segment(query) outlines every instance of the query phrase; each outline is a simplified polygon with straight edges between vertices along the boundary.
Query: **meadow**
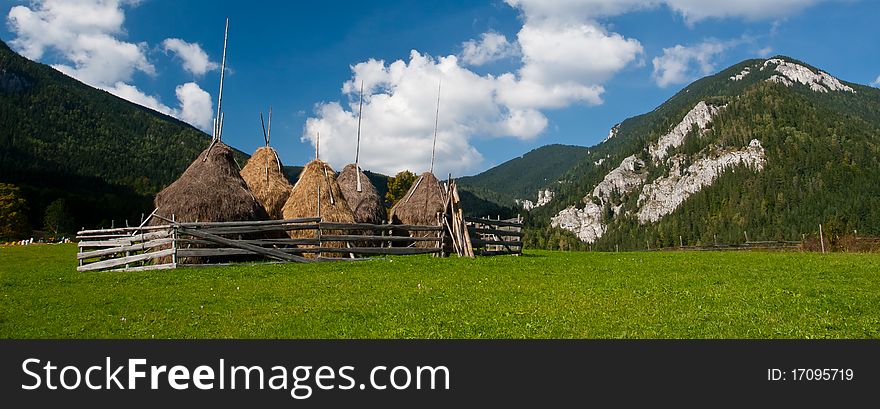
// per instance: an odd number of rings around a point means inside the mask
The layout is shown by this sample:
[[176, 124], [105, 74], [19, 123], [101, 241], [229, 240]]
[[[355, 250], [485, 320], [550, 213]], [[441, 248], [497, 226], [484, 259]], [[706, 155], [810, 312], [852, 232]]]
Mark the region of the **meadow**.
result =
[[241, 265], [146, 272], [75, 272], [76, 244], [0, 247], [0, 338], [575, 338], [880, 338], [880, 254], [826, 254], [787, 252], [656, 252], [622, 253], [528, 251], [524, 256], [468, 259], [409, 256], [378, 258], [359, 262]]

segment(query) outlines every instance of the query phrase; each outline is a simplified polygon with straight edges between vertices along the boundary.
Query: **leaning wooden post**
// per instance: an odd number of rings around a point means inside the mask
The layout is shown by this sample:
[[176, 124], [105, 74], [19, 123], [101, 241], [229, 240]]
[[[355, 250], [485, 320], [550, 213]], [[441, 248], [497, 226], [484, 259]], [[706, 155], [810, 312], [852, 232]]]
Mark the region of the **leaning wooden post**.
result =
[[821, 250], [824, 255], [825, 252], [824, 239], [822, 226], [823, 225], [819, 224], [819, 228], [820, 240]]

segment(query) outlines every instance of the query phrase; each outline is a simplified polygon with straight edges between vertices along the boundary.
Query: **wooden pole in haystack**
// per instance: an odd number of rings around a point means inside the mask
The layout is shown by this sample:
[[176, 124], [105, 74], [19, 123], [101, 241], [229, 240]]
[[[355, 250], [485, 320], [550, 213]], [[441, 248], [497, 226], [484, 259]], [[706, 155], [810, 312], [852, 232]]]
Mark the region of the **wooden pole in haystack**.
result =
[[[260, 112], [261, 126], [264, 138], [265, 146], [268, 148], [270, 144], [271, 120], [272, 110], [270, 106], [269, 113], [269, 129], [268, 133], [263, 118], [263, 114], [264, 113]], [[268, 189], [269, 183], [269, 173], [268, 169], [269, 165], [269, 157], [267, 154], [265, 162], [265, 176]], [[279, 163], [280, 166], [280, 160]]]
[[214, 120], [214, 125], [211, 143], [206, 151], [203, 161], [207, 161], [210, 152], [214, 145], [221, 140], [222, 136], [223, 117], [222, 106], [222, 94], [225, 75], [226, 57], [228, 37], [229, 18], [227, 16], [225, 25], [224, 40], [223, 53], [221, 67], [220, 85], [218, 95], [218, 99], [217, 114]]
[[439, 115], [440, 95], [442, 84], [442, 77], [438, 84], [438, 89], [436, 109], [435, 116], [435, 125], [433, 139], [431, 159], [431, 163], [429, 172], [433, 173], [434, 164], [435, 160], [435, 155], [437, 135], [439, 120]]
[[222, 102], [223, 84], [225, 76], [225, 71], [227, 50], [228, 34], [229, 20], [227, 16], [224, 37], [224, 43], [221, 67], [220, 86], [218, 94], [218, 99], [217, 114], [215, 122], [215, 127], [213, 137], [214, 139], [219, 140], [222, 133]]
[[359, 150], [361, 134], [362, 111], [363, 107], [363, 99], [364, 83], [362, 79], [359, 101], [358, 124], [357, 133], [356, 156], [355, 164], [356, 178], [356, 192], [362, 192], [362, 187], [360, 175], [359, 160]]

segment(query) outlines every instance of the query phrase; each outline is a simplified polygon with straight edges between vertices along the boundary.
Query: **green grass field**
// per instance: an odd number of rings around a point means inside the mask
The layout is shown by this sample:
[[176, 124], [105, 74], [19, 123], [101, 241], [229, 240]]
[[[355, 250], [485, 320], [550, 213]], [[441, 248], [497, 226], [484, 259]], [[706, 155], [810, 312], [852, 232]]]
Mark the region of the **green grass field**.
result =
[[817, 254], [746, 252], [593, 253], [527, 252], [526, 256], [466, 259], [411, 256], [346, 263], [248, 265], [133, 273], [75, 272], [75, 244], [0, 248], [0, 338], [711, 338], [880, 338], [880, 254]]

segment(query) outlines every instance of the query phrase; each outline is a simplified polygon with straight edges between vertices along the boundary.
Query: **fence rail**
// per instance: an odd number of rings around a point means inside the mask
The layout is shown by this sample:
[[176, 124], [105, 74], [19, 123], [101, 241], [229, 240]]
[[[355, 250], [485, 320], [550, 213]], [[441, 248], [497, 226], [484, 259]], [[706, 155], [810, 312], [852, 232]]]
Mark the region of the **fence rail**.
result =
[[[175, 268], [181, 265], [199, 265], [225, 263], [231, 260], [274, 260], [284, 262], [314, 262], [356, 259], [360, 257], [380, 255], [443, 254], [443, 227], [431, 226], [324, 222], [316, 217], [271, 221], [258, 221], [171, 223], [163, 225], [80, 231], [76, 237], [79, 241], [78, 271], [140, 271]], [[298, 238], [289, 237], [286, 233], [296, 231]], [[429, 244], [415, 247], [416, 242]], [[425, 238], [425, 233], [437, 233]]]

